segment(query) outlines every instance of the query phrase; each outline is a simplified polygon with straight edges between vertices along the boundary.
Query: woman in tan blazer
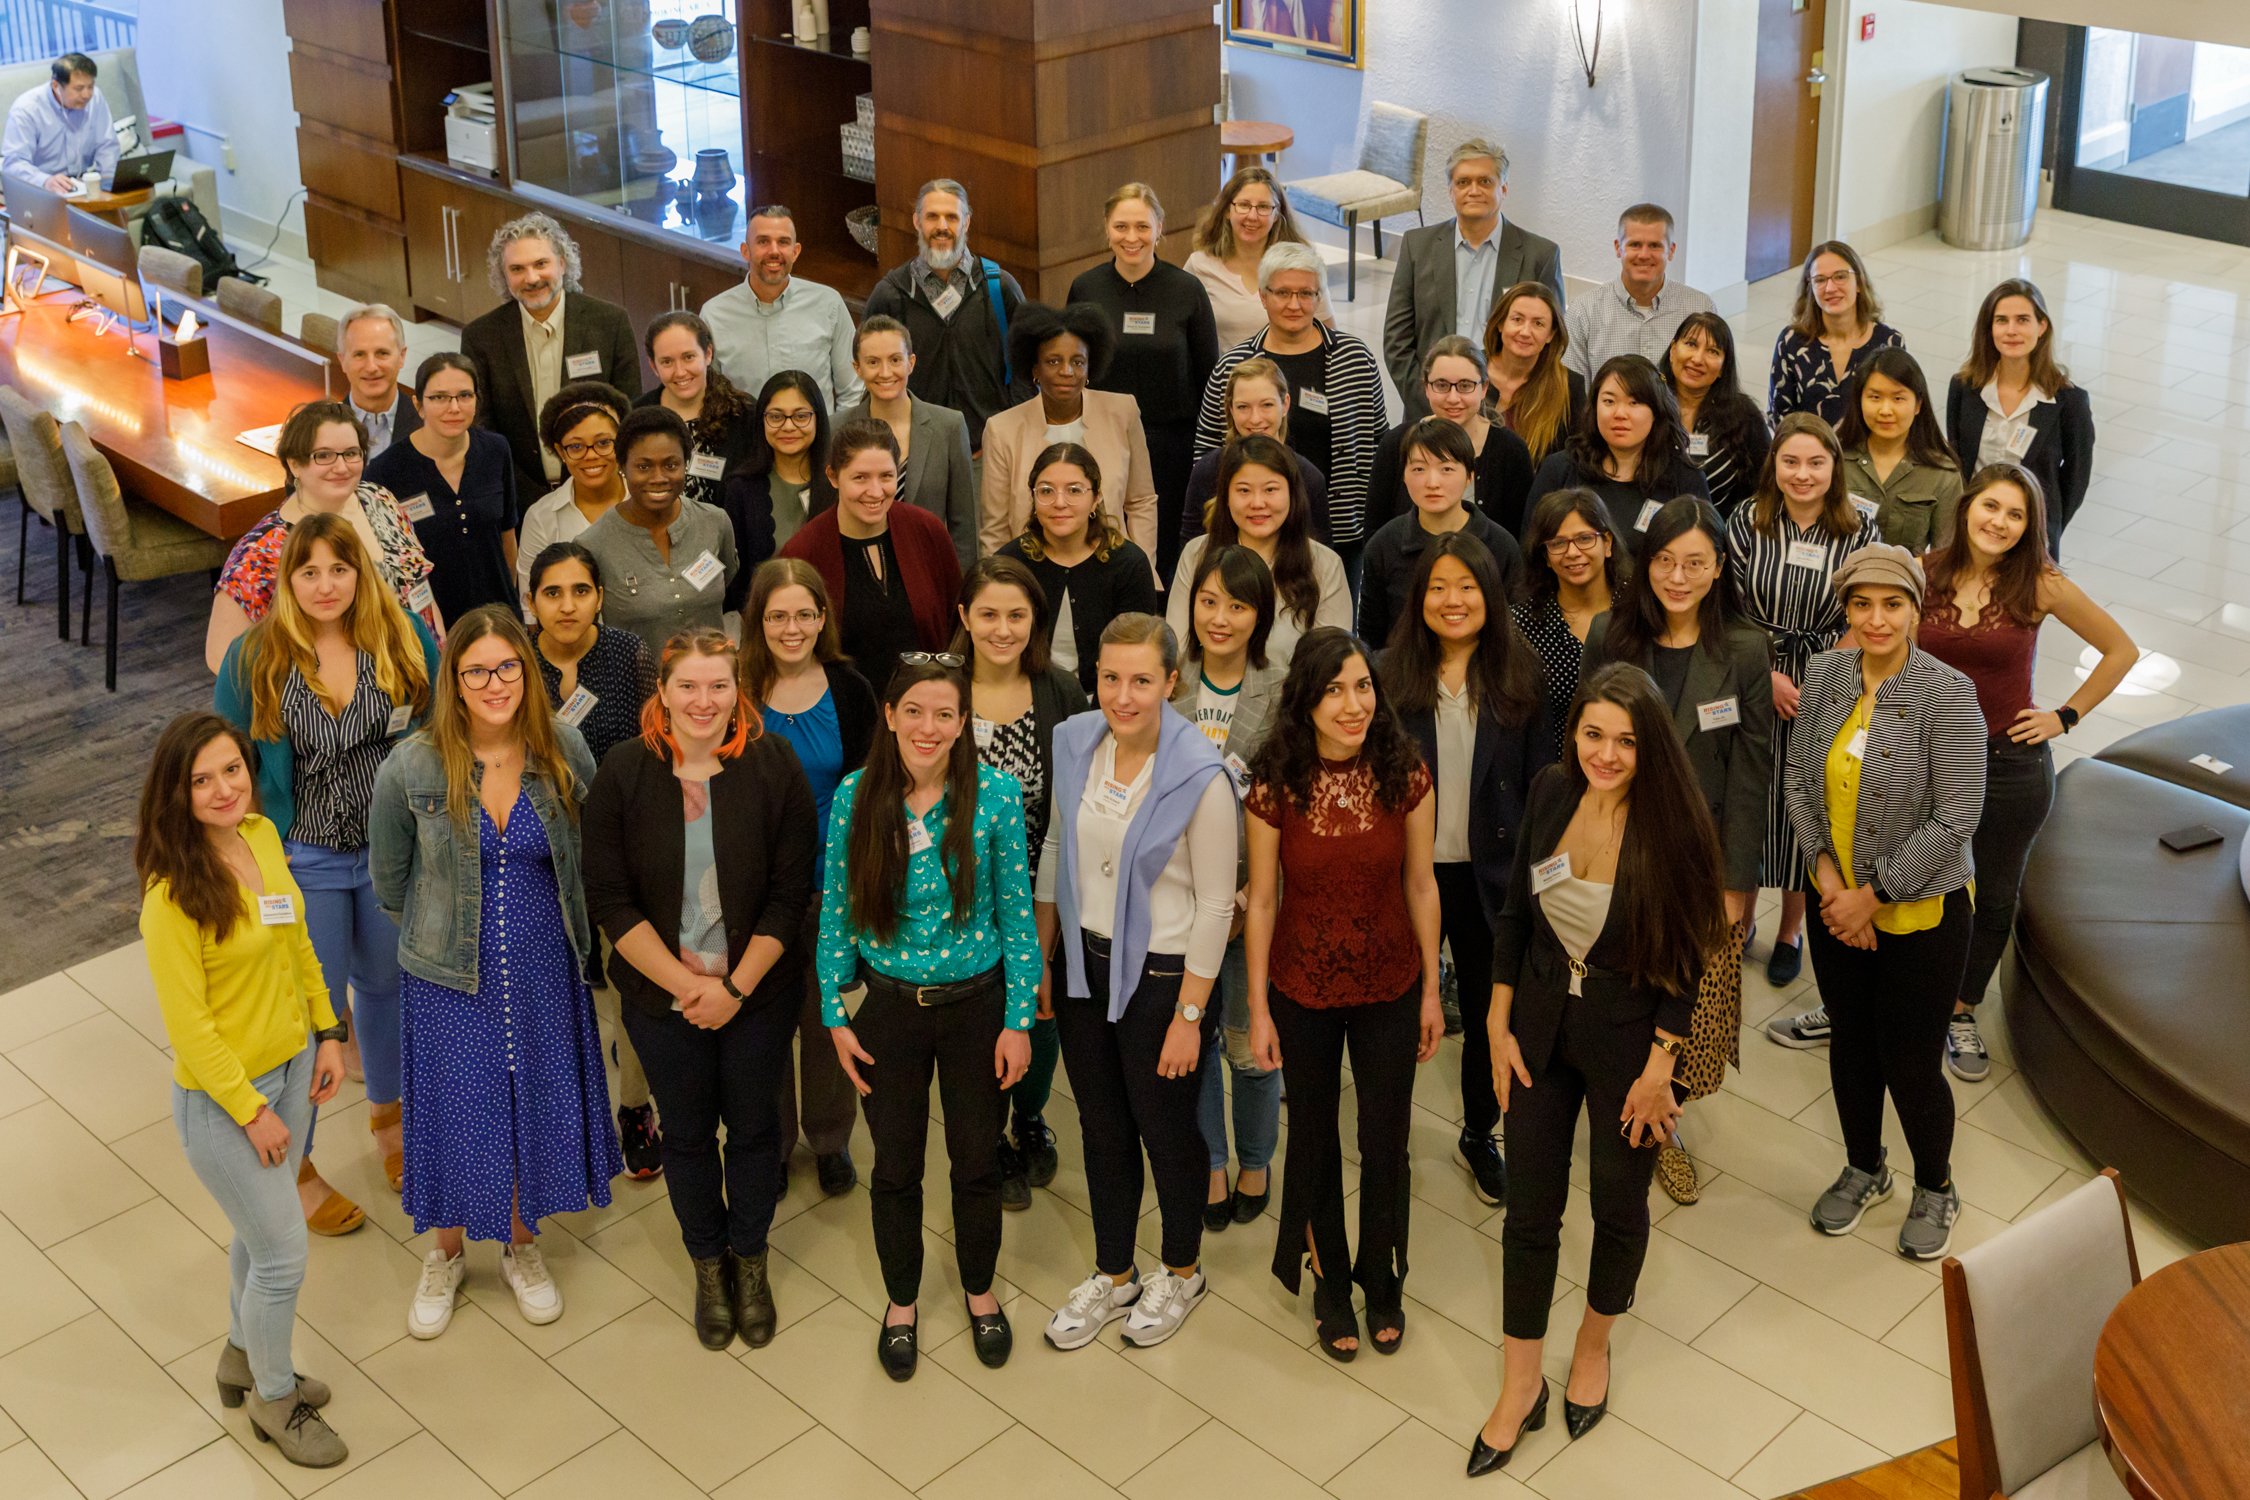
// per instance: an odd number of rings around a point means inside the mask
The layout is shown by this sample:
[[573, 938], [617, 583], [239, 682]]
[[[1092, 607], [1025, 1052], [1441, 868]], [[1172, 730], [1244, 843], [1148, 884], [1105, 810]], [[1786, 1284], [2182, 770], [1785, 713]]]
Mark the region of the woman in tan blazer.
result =
[[1075, 442], [1093, 454], [1104, 478], [1099, 503], [1119, 529], [1153, 559], [1157, 548], [1157, 495], [1138, 403], [1132, 396], [1087, 388], [1109, 360], [1116, 336], [1105, 317], [1088, 303], [1059, 310], [1028, 302], [1019, 309], [1009, 331], [1009, 356], [1013, 370], [1030, 372], [1040, 394], [991, 418], [985, 427], [981, 501], [980, 552], [987, 556], [1024, 531], [1031, 519], [1030, 479], [1035, 460], [1053, 442]]

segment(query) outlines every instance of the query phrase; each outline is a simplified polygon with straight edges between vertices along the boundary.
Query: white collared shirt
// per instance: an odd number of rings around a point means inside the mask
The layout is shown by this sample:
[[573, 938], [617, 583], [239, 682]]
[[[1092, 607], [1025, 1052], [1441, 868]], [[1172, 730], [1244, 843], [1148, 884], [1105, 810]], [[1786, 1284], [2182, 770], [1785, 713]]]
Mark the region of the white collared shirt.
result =
[[1981, 395], [1988, 412], [1979, 443], [1976, 464], [1979, 469], [1995, 463], [2020, 463], [2032, 440], [2028, 433], [2032, 415], [2041, 403], [2052, 403], [2054, 396], [2048, 391], [2033, 385], [2012, 415], [2002, 411], [1996, 377], [1982, 389]]
[[[534, 418], [561, 387], [565, 363], [563, 351], [566, 294], [557, 289], [554, 309], [543, 322], [519, 304], [519, 313], [522, 319], [527, 362], [532, 382], [531, 408]], [[542, 444], [541, 455], [544, 472], [550, 482], [558, 481], [564, 473], [559, 458]]]

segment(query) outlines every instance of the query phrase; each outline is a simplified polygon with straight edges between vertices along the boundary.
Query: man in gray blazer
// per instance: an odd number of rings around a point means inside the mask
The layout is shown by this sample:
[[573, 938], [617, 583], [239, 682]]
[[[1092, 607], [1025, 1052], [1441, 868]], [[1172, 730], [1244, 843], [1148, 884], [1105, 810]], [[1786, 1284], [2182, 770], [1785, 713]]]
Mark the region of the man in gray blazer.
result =
[[1459, 333], [1481, 349], [1485, 326], [1495, 301], [1509, 288], [1528, 279], [1547, 284], [1560, 306], [1564, 296], [1560, 251], [1555, 243], [1503, 218], [1501, 211], [1507, 191], [1509, 163], [1504, 147], [1473, 137], [1456, 146], [1448, 156], [1448, 185], [1457, 218], [1403, 234], [1384, 324], [1384, 361], [1404, 400], [1407, 423], [1430, 414], [1418, 369], [1423, 352], [1442, 337]]

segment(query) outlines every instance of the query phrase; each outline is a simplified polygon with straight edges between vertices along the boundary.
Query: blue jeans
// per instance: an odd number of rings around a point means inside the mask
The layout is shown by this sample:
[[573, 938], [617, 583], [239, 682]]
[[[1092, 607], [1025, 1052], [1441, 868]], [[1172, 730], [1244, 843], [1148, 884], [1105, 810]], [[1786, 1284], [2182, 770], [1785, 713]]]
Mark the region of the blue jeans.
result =
[[173, 1120], [192, 1169], [228, 1218], [235, 1232], [230, 1251], [230, 1343], [245, 1351], [260, 1397], [278, 1402], [296, 1391], [291, 1345], [296, 1302], [306, 1268], [308, 1236], [296, 1187], [297, 1169], [312, 1122], [313, 1107], [309, 1097], [315, 1054], [310, 1044], [289, 1061], [252, 1081], [291, 1133], [286, 1162], [265, 1167], [243, 1129], [204, 1092], [173, 1085]]
[[360, 1048], [366, 1095], [371, 1105], [398, 1102], [401, 1093], [399, 927], [379, 909], [370, 878], [367, 851], [343, 852], [292, 841], [285, 845], [293, 876], [304, 893], [308, 929], [337, 1014], [346, 1010], [346, 990], [349, 985], [352, 1034]]
[[[1245, 950], [1240, 936], [1227, 945], [1217, 986], [1224, 996], [1224, 1049], [1233, 1081], [1233, 1116], [1236, 1151], [1242, 1171], [1259, 1171], [1269, 1167], [1278, 1142], [1281, 1093], [1281, 1072], [1261, 1070], [1251, 1064], [1248, 1051], [1249, 1008]], [[1228, 1162], [1227, 1114], [1221, 1068], [1203, 1068], [1198, 1120], [1210, 1153], [1210, 1170], [1223, 1171]]]

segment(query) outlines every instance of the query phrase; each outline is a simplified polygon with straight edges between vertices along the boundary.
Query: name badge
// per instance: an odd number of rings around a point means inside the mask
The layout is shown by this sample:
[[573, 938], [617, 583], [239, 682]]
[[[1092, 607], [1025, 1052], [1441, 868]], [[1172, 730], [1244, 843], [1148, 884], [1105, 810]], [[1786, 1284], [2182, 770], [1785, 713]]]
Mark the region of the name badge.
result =
[[1855, 761], [1863, 760], [1866, 741], [1867, 730], [1864, 726], [1855, 732], [1844, 748], [1845, 755]]
[[1136, 313], [1124, 313], [1122, 332], [1128, 335], [1153, 335], [1155, 331], [1155, 314], [1146, 312]]
[[1655, 499], [1645, 501], [1634, 523], [1636, 531], [1645, 531], [1662, 506], [1662, 502]]
[[1541, 893], [1569, 878], [1571, 873], [1568, 852], [1559, 852], [1546, 860], [1535, 862], [1532, 867], [1532, 883], [1534, 894]]
[[2036, 439], [2036, 431], [2027, 424], [2010, 435], [2005, 444], [2005, 450], [2011, 458], [2021, 459]]
[[598, 378], [603, 372], [601, 357], [597, 352], [585, 352], [578, 354], [567, 355], [565, 359], [565, 372], [572, 379]]
[[1786, 561], [1788, 567], [1820, 571], [1828, 571], [1827, 549], [1818, 542], [1796, 541], [1789, 544]]
[[262, 925], [271, 926], [287, 926], [295, 924], [296, 916], [293, 898], [289, 893], [285, 892], [263, 895], [258, 898], [259, 917]]
[[387, 735], [395, 737], [402, 733], [410, 726], [412, 719], [412, 707], [408, 704], [401, 704], [394, 707], [388, 718]]
[[1224, 758], [1226, 768], [1234, 780], [1239, 791], [1248, 789], [1250, 775], [1247, 765], [1238, 753], [1227, 753]]
[[418, 612], [434, 609], [434, 593], [426, 580], [417, 582], [410, 587], [406, 596], [406, 603], [411, 610]]
[[689, 474], [695, 478], [714, 481], [723, 478], [726, 463], [723, 457], [698, 450], [690, 458], [687, 466]]
[[1855, 509], [1863, 519], [1870, 520], [1875, 518], [1879, 509], [1878, 503], [1857, 495], [1850, 497]]
[[435, 518], [434, 506], [426, 492], [409, 497], [401, 503], [402, 512], [412, 521], [429, 521]]
[[907, 839], [910, 856], [930, 849], [933, 842], [924, 824], [917, 818], [909, 818], [907, 824]]
[[1709, 455], [1709, 436], [1704, 433], [1696, 433], [1690, 437], [1687, 446], [1687, 456], [1694, 459], [1703, 459]]
[[723, 572], [723, 566], [711, 551], [705, 550], [681, 575], [698, 590], [705, 588]]
[[556, 717], [559, 722], [572, 727], [579, 727], [599, 700], [597, 696], [582, 686], [577, 688], [556, 713]]
[[932, 305], [942, 319], [949, 319], [962, 304], [963, 298], [959, 289], [949, 285], [934, 299]]
[[1699, 727], [1705, 731], [1713, 731], [1721, 728], [1740, 725], [1740, 713], [1738, 696], [1730, 696], [1697, 704]]
[[1297, 404], [1305, 411], [1312, 414], [1324, 416], [1328, 415], [1330, 410], [1329, 401], [1324, 392], [1306, 387], [1297, 393]]
[[1097, 807], [1104, 814], [1114, 818], [1124, 819], [1131, 794], [1130, 784], [1104, 777], [1097, 791]]
[[976, 746], [981, 751], [989, 748], [995, 738], [998, 726], [995, 722], [977, 716], [972, 721], [972, 730]]

